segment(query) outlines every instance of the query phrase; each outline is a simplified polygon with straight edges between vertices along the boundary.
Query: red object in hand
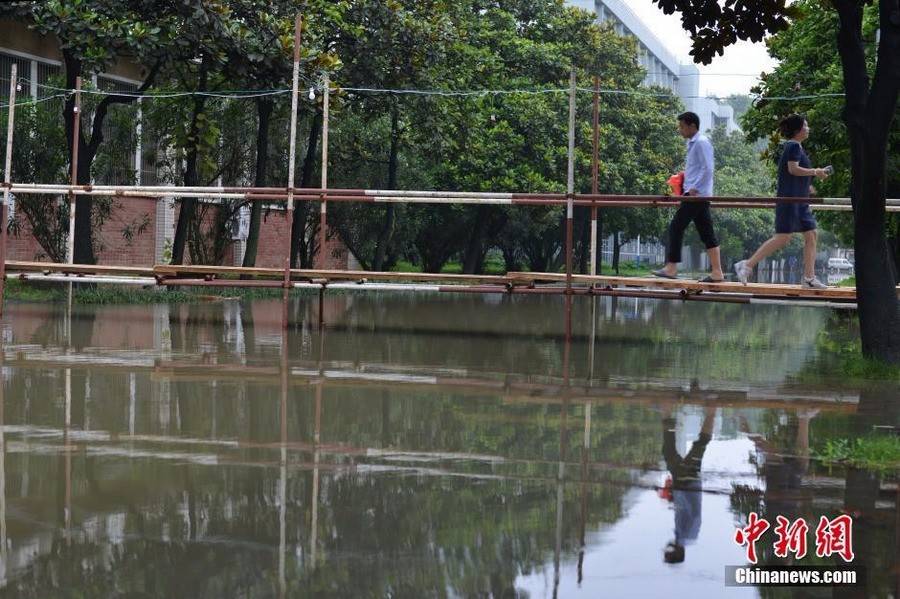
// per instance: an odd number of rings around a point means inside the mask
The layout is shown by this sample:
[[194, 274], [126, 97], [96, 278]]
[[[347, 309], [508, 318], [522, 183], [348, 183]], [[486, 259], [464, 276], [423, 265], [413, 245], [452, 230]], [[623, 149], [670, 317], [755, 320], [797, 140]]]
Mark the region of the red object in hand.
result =
[[667, 181], [670, 189], [670, 195], [678, 197], [683, 196], [684, 175], [683, 171], [671, 176]]
[[673, 501], [673, 491], [672, 487], [673, 483], [673, 480], [671, 476], [667, 476], [663, 487], [658, 489], [658, 496], [662, 499], [668, 501]]

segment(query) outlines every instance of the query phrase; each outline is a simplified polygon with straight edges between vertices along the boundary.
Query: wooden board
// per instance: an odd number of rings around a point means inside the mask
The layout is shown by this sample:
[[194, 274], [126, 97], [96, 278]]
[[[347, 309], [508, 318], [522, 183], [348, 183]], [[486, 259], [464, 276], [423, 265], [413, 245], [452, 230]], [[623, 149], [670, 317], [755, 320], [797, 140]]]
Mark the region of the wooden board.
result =
[[[673, 280], [661, 278], [577, 275], [573, 275], [573, 283], [617, 287], [651, 288], [695, 292], [723, 292], [747, 294], [754, 296], [818, 299], [855, 300], [857, 291], [851, 287], [831, 287], [824, 290], [808, 289], [795, 285], [766, 284], [750, 283], [745, 285], [738, 282], [704, 283], [689, 279], [681, 279]], [[519, 284], [542, 282], [564, 283], [567, 275], [559, 273], [513, 272], [506, 275], [513, 281]]]
[[48, 272], [81, 275], [137, 275], [149, 277], [154, 277], [153, 268], [148, 267], [101, 265], [71, 264], [65, 264], [41, 262], [17, 261], [6, 261], [6, 268], [9, 273], [16, 272]]
[[[339, 270], [291, 269], [291, 280], [321, 279], [358, 281], [362, 280], [402, 282], [411, 281], [493, 284], [503, 285], [508, 282], [508, 278], [504, 276], [444, 274], [440, 273], [412, 273]], [[158, 265], [153, 268], [154, 273], [161, 276], [198, 275], [223, 276], [236, 276], [245, 275], [282, 278], [285, 270], [274, 268], [253, 268], [191, 265], [187, 266], [171, 265]]]

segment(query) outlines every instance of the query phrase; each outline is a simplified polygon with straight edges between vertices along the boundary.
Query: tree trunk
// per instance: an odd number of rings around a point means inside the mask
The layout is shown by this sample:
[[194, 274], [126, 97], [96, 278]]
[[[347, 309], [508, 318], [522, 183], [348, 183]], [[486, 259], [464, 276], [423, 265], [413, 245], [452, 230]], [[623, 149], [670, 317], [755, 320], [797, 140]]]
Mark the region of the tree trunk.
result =
[[620, 249], [621, 247], [619, 241], [620, 237], [620, 233], [618, 232], [614, 233], [613, 245], [613, 262], [612, 266], [617, 276], [619, 273], [619, 267]]
[[[196, 186], [198, 181], [197, 165], [198, 157], [199, 116], [203, 112], [207, 96], [195, 95], [193, 99], [193, 113], [188, 138], [188, 143], [184, 181], [184, 186]], [[179, 214], [173, 243], [171, 264], [182, 264], [189, 230], [190, 230], [196, 211], [197, 199], [185, 197], [181, 201], [181, 209]], [[199, 68], [198, 91], [206, 91], [208, 76], [208, 59], [204, 55]]]
[[879, 4], [882, 33], [874, 82], [870, 90], [862, 30], [863, 9], [861, 5], [851, 0], [834, 0], [840, 20], [838, 47], [842, 62], [846, 96], [844, 117], [850, 141], [852, 172], [851, 193], [854, 215], [854, 242], [856, 262], [857, 298], [863, 356], [900, 365], [900, 311], [885, 233], [886, 203], [886, 173], [888, 137], [900, 90], [900, 27], [892, 23], [898, 12], [896, 0], [881, 0]]
[[[291, 268], [297, 268], [298, 260], [302, 267], [311, 266], [312, 257], [307, 250], [307, 246], [305, 242], [305, 231], [310, 202], [304, 201], [295, 205], [294, 218], [291, 245]], [[314, 171], [318, 140], [321, 132], [323, 117], [322, 112], [317, 110], [313, 116], [308, 136], [306, 153], [304, 158], [300, 183], [300, 187], [310, 188]]]
[[475, 223], [469, 238], [468, 243], [463, 255], [463, 272], [466, 274], [479, 274], [483, 271], [483, 267], [486, 250], [485, 245], [486, 239], [491, 218], [489, 206], [478, 206], [475, 210]]
[[[152, 85], [162, 63], [158, 63], [151, 68], [144, 81], [134, 94], [125, 95], [111, 94], [104, 96], [94, 110], [89, 139], [84, 135], [84, 131], [79, 126], [78, 149], [78, 162], [76, 170], [76, 184], [86, 185], [91, 183], [92, 164], [104, 139], [103, 126], [110, 107], [114, 104], [130, 104]], [[77, 196], [75, 212], [75, 227], [73, 245], [73, 261], [77, 263], [96, 263], [93, 242], [93, 230], [94, 202], [91, 196]], [[74, 144], [75, 106], [74, 96], [70, 95], [64, 105], [64, 117], [69, 156], [70, 172], [73, 158], [71, 152]], [[75, 88], [77, 78], [82, 75], [83, 64], [69, 52], [64, 50], [66, 84], [69, 89]], [[78, 114], [79, 124], [82, 115]]]
[[501, 250], [503, 254], [505, 266], [507, 272], [516, 272], [522, 270], [520, 261], [516, 249], [516, 243], [506, 243], [501, 246]]
[[[267, 183], [267, 173], [269, 153], [269, 134], [273, 102], [268, 96], [256, 99], [256, 104], [258, 119], [258, 126], [256, 140], [256, 150], [257, 148], [254, 183], [254, 187], [265, 187]], [[255, 266], [257, 254], [262, 213], [262, 203], [254, 200], [251, 204], [251, 213], [248, 234], [243, 262], [243, 267], [251, 267]]]
[[[376, 245], [375, 256], [373, 262], [373, 270], [379, 271], [385, 267], [385, 258], [392, 242], [396, 222], [395, 204], [387, 203], [383, 224]], [[397, 188], [398, 154], [400, 133], [399, 128], [399, 111], [396, 101], [392, 104], [391, 117], [391, 134], [388, 167], [387, 189], [392, 190]]]
[[580, 240], [580, 246], [578, 270], [581, 274], [588, 274], [590, 254], [591, 249], [590, 242], [590, 208], [581, 207], [576, 209], [581, 213], [581, 217], [577, 222], [577, 233], [576, 238]]

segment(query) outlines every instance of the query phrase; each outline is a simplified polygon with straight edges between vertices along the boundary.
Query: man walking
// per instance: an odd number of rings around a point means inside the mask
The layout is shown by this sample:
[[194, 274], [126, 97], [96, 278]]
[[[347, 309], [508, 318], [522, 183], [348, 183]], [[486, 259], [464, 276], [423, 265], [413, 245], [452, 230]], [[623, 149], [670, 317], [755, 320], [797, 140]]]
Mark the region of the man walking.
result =
[[[682, 201], [669, 226], [666, 263], [664, 268], [652, 272], [656, 276], [669, 279], [676, 279], [678, 264], [681, 260], [681, 253], [685, 228], [693, 221], [701, 238], [707, 249], [711, 266], [711, 275], [701, 279], [701, 282], [714, 283], [725, 281], [722, 269], [719, 244], [714, 232], [709, 202], [697, 201]], [[708, 197], [713, 195], [714, 154], [712, 145], [708, 138], [699, 132], [700, 122], [698, 115], [692, 112], [686, 112], [678, 116], [678, 129], [681, 136], [687, 140], [687, 149], [683, 189], [685, 196]]]

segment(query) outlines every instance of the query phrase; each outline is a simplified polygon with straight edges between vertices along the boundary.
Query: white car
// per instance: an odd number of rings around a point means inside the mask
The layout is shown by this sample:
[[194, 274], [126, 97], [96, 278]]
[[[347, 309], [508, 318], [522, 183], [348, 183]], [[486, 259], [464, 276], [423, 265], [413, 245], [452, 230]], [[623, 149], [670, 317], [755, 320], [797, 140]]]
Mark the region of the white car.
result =
[[835, 270], [854, 270], [854, 264], [845, 258], [830, 258], [828, 261], [828, 268]]

